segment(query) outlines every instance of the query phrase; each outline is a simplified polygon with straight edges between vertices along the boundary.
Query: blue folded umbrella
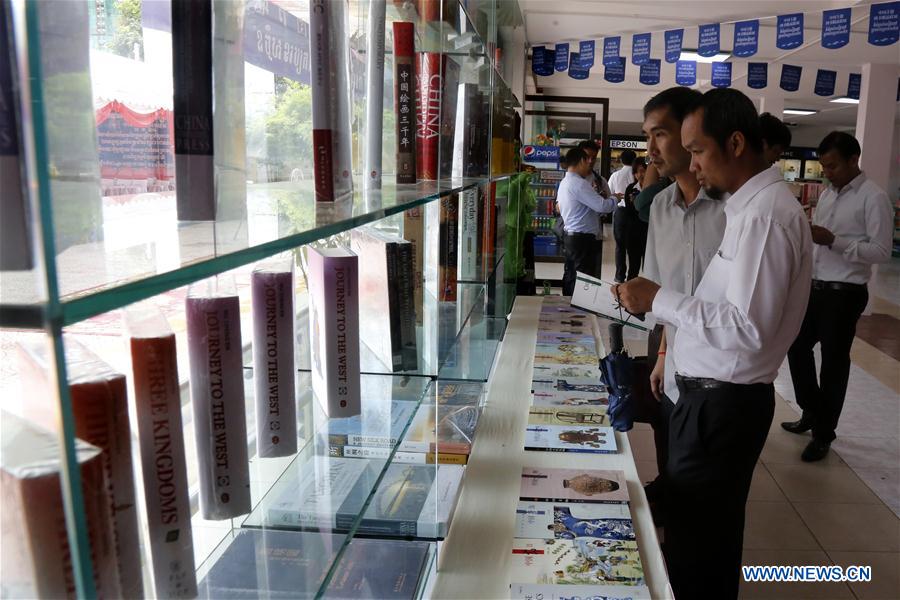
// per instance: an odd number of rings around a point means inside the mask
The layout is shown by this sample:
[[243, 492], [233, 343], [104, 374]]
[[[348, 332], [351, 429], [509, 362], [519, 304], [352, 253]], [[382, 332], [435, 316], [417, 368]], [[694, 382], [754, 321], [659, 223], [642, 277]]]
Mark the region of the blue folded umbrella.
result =
[[633, 360], [624, 348], [622, 337], [622, 324], [613, 322], [609, 327], [611, 343], [611, 352], [600, 360], [601, 381], [606, 387], [609, 397], [609, 402], [607, 413], [612, 426], [616, 431], [625, 432], [632, 429], [635, 415], [635, 404], [632, 400], [633, 366]]

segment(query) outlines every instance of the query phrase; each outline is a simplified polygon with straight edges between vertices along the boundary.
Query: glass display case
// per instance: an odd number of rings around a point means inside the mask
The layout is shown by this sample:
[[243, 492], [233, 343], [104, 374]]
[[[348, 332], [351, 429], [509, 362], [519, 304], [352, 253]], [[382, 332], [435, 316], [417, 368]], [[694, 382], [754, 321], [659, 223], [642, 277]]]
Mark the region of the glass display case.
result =
[[257, 596], [350, 597], [361, 588], [378, 597], [420, 593], [449, 527], [493, 362], [515, 294], [516, 268], [506, 237], [520, 225], [496, 186], [515, 171], [515, 97], [498, 69], [502, 53], [525, 53], [504, 43], [499, 28], [521, 26], [521, 14], [514, 0], [329, 0], [202, 0], [181, 4], [162, 0], [54, 3], [4, 0], [0, 33], [12, 59], [1, 67], [12, 83], [6, 122], [15, 124], [13, 171], [22, 174], [17, 196], [26, 242], [16, 264], [4, 261], [0, 282], [0, 341], [2, 345], [3, 485], [17, 488], [18, 505], [4, 507], [4, 556], [22, 550], [3, 572], [2, 590], [26, 596], [196, 597]]

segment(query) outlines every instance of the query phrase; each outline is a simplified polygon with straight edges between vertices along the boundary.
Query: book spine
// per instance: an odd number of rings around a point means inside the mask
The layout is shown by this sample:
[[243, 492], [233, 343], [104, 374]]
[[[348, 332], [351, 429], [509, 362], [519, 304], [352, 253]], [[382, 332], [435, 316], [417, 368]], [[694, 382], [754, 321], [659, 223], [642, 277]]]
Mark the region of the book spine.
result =
[[522, 501], [552, 503], [561, 503], [594, 504], [628, 504], [628, 501], [623, 502], [611, 500], [601, 499], [571, 498], [555, 497], [532, 497], [523, 495], [518, 499]]
[[375, 435], [349, 434], [347, 437], [347, 446], [364, 446], [384, 448], [392, 448], [397, 442], [397, 437], [387, 437]]
[[404, 213], [404, 238], [410, 243], [413, 265], [412, 278], [414, 293], [415, 325], [422, 325], [424, 308], [423, 303], [425, 246], [424, 245], [424, 207], [416, 207], [408, 210]]
[[200, 484], [200, 504], [202, 517], [209, 520], [222, 520], [246, 514], [251, 508], [244, 393], [239, 298], [235, 296], [189, 296], [186, 301], [187, 325], [190, 371], [190, 385]]
[[415, 57], [418, 80], [417, 91], [417, 111], [416, 144], [417, 156], [416, 161], [418, 180], [435, 180], [439, 178], [439, 163], [441, 104], [443, 83], [446, 57], [440, 53], [428, 52], [419, 52]]
[[453, 60], [448, 58], [444, 61], [440, 118], [439, 159], [439, 178], [451, 178], [453, 174], [454, 151], [455, 143], [457, 107], [457, 100], [459, 96], [460, 66]]
[[386, 0], [369, 0], [369, 15], [367, 47], [366, 136], [367, 136], [365, 161], [366, 187], [373, 189], [380, 189], [382, 182], [382, 138], [384, 85], [385, 24]]
[[390, 456], [391, 447], [367, 446], [358, 446], [346, 445], [344, 446], [332, 446], [331, 448], [337, 452], [336, 456], [341, 456], [347, 458], [385, 459]]
[[463, 192], [461, 198], [461, 208], [459, 248], [458, 254], [459, 258], [459, 280], [475, 280], [478, 276], [478, 247], [479, 243], [478, 226], [478, 216], [479, 194], [477, 189], [468, 189]]
[[410, 22], [393, 22], [394, 55], [394, 90], [396, 121], [396, 158], [397, 168], [396, 183], [401, 184], [416, 183], [417, 169], [416, 160], [417, 148], [416, 108], [415, 104], [416, 90], [416, 74], [414, 56], [414, 25]]
[[403, 371], [403, 359], [400, 305], [400, 296], [398, 282], [400, 267], [399, 249], [397, 243], [387, 242], [385, 246], [387, 262], [388, 313], [390, 327], [391, 353], [390, 357], [393, 372]]
[[156, 594], [160, 598], [194, 598], [197, 594], [188, 482], [185, 455], [175, 336], [166, 335], [154, 338], [132, 338], [130, 342], [135, 400], [149, 537]]
[[292, 268], [284, 271], [254, 271], [251, 276], [251, 289], [253, 320], [253, 350], [255, 382], [257, 454], [261, 457], [275, 457], [288, 456], [297, 452], [297, 420], [295, 396], [294, 341], [294, 274]]
[[566, 448], [561, 448], [542, 446], [526, 446], [523, 448], [527, 451], [556, 452], [569, 453], [580, 453], [603, 454], [611, 454], [616, 452], [615, 450], [599, 449]]
[[189, 2], [171, 2], [173, 80], [174, 143], [175, 153], [177, 219], [181, 221], [215, 220], [216, 214], [215, 176], [213, 134], [213, 25], [212, 0], [196, 0]]
[[416, 370], [418, 366], [416, 331], [416, 317], [413, 246], [411, 243], [398, 244], [401, 260], [399, 279], [401, 330], [403, 365], [403, 370]]
[[496, 233], [496, 209], [494, 201], [495, 183], [490, 183], [486, 188], [483, 197], [483, 204], [484, 226], [482, 233], [482, 267], [485, 272], [491, 272], [495, 255]]
[[440, 200], [439, 250], [438, 263], [438, 300], [443, 301], [457, 301], [458, 230], [458, 211], [459, 201], [457, 195], [452, 195]]

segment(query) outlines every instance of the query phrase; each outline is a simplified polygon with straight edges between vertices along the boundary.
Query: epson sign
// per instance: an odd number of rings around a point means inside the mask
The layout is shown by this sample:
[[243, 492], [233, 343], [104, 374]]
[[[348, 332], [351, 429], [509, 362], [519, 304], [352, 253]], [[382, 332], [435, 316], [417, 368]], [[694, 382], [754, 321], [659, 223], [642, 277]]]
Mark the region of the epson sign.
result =
[[525, 145], [522, 150], [523, 158], [526, 162], [539, 163], [559, 163], [560, 151], [558, 146], [543, 146]]

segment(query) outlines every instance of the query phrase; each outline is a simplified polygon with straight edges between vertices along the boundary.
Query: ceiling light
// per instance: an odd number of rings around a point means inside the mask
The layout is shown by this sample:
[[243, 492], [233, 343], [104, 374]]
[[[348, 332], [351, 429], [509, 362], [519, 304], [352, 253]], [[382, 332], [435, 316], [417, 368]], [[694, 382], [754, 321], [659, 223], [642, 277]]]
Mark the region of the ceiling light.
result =
[[815, 114], [819, 111], [804, 109], [788, 108], [783, 110], [783, 114], [788, 115], [806, 116]]
[[854, 104], [859, 104], [861, 100], [848, 97], [840, 97], [833, 99], [829, 101], [833, 103]]
[[732, 57], [730, 53], [718, 53], [712, 56], [706, 57], [701, 56], [693, 50], [683, 50], [678, 60], [695, 61], [699, 63], [705, 63], [722, 62]]

